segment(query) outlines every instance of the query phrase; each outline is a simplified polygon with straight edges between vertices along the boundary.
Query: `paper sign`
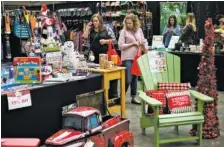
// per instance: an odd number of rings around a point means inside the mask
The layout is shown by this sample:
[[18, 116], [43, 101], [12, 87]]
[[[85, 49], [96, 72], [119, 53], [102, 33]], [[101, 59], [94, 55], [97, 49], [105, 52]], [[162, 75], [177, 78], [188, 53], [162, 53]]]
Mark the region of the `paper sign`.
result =
[[9, 93], [7, 94], [8, 104], [8, 109], [11, 110], [18, 109], [20, 108], [32, 106], [30, 91], [28, 90], [24, 91], [20, 91]]
[[154, 35], [153, 38], [152, 42], [152, 46], [153, 50], [155, 48], [164, 48], [163, 40], [163, 36], [161, 35]]
[[178, 43], [180, 37], [178, 36], [172, 36], [172, 37], [169, 44], [168, 48], [170, 49], [174, 49], [175, 48], [175, 44]]
[[166, 72], [167, 70], [166, 64], [166, 60], [165, 53], [163, 52], [159, 52], [155, 51], [157, 52], [153, 52], [153, 54], [149, 60], [150, 69], [152, 73], [159, 72]]

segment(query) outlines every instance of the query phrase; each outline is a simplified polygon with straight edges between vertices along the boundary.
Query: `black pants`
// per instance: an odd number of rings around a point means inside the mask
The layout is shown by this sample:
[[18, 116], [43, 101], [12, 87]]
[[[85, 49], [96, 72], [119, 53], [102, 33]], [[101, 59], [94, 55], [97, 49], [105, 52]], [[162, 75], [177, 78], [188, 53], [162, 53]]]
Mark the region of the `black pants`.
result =
[[118, 97], [118, 89], [117, 91], [118, 80], [113, 80], [111, 81], [110, 82], [109, 94], [109, 98], [113, 98]]

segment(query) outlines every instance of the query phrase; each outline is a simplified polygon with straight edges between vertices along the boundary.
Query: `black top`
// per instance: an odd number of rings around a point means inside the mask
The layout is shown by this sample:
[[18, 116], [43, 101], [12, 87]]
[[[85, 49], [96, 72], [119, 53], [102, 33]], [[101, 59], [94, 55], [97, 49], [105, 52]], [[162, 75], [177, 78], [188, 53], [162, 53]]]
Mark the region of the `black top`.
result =
[[99, 54], [106, 54], [108, 49], [108, 45], [107, 44], [101, 45], [99, 41], [102, 39], [112, 39], [108, 34], [107, 30], [106, 29], [102, 29], [102, 30], [98, 32], [94, 31], [94, 30], [93, 28], [90, 32], [90, 49], [93, 51], [95, 58], [94, 62], [98, 64], [99, 62]]
[[182, 31], [182, 36], [181, 34], [180, 39], [183, 43], [188, 44], [192, 44], [193, 42], [193, 34], [194, 36], [193, 26], [190, 24], [186, 26]]

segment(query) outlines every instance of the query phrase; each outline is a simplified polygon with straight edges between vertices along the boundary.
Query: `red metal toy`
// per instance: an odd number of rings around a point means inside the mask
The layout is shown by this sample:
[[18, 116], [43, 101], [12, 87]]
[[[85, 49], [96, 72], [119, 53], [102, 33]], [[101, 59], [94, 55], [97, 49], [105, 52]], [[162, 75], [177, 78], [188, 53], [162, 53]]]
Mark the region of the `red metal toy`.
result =
[[63, 128], [48, 138], [45, 142], [46, 146], [50, 147], [54, 146], [73, 147], [130, 147], [134, 147], [134, 138], [133, 134], [129, 130], [129, 120], [120, 117], [106, 116], [102, 117], [100, 111], [94, 108], [90, 107], [78, 107], [70, 110], [63, 115]]

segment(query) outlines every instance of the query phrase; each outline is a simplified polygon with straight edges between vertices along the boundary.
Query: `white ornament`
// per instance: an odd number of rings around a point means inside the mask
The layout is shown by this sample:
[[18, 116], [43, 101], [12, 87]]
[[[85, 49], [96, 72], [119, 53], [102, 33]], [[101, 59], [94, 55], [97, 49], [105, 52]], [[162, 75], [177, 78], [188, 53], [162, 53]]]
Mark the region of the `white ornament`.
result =
[[89, 61], [93, 62], [95, 59], [95, 57], [92, 52], [90, 52], [89, 57]]

